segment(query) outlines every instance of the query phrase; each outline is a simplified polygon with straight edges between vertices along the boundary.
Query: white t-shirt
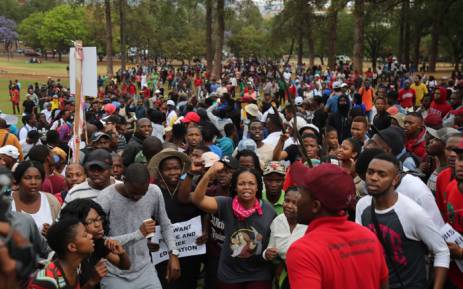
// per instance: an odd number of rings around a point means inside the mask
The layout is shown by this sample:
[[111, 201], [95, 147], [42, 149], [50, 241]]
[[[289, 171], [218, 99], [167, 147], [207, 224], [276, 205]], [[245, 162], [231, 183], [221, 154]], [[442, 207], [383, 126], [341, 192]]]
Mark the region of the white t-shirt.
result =
[[434, 224], [440, 229], [445, 224], [438, 208], [434, 197], [431, 191], [421, 179], [417, 177], [410, 174], [405, 174], [402, 178], [400, 183], [396, 190], [398, 192], [406, 196], [414, 201], [423, 208], [425, 212], [429, 215]]
[[[284, 260], [286, 259], [286, 254], [288, 250], [292, 243], [301, 238], [305, 233], [308, 227], [307, 225], [297, 224], [291, 233], [290, 229], [289, 224], [285, 215], [280, 213], [273, 221], [270, 227], [271, 231], [269, 242], [267, 248], [277, 248], [280, 257]], [[265, 260], [265, 249], [263, 255]]]
[[[33, 218], [36, 225], [40, 232], [42, 229], [44, 224], [49, 224], [50, 226], [53, 222], [53, 220], [51, 208], [46, 195], [44, 192], [39, 192], [40, 194], [40, 206], [39, 210], [35, 213], [31, 214], [26, 212], [22, 212], [28, 214]], [[16, 207], [14, 199], [13, 199], [11, 203], [11, 205], [12, 211], [16, 211]]]

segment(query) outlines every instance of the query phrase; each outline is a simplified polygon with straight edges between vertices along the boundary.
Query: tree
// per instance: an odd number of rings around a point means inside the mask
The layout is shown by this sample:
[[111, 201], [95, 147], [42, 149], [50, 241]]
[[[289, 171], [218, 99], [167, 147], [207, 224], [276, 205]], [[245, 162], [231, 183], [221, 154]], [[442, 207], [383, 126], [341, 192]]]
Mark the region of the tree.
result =
[[225, 22], [224, 18], [225, 0], [217, 0], [217, 11], [216, 15], [217, 21], [217, 30], [216, 34], [217, 36], [214, 57], [214, 61], [213, 68], [211, 76], [213, 78], [218, 78], [221, 76], [222, 66], [222, 56], [224, 44]]
[[113, 42], [112, 29], [111, 8], [111, 1], [109, 0], [104, 0], [105, 12], [106, 35], [106, 52], [107, 70], [107, 74], [112, 75], [113, 75], [113, 57], [112, 40]]
[[206, 55], [207, 67], [208, 75], [210, 76], [212, 71], [213, 63], [213, 51], [212, 30], [212, 15], [213, 7], [212, 0], [206, 0]]
[[460, 2], [454, 4], [447, 14], [443, 22], [443, 38], [445, 46], [451, 57], [453, 62], [455, 71], [460, 71], [460, 65], [463, 59], [463, 39], [461, 36], [463, 33], [463, 19], [460, 12], [461, 12], [463, 8], [463, 4], [460, 0]]
[[126, 36], [125, 32], [126, 20], [126, 10], [128, 9], [127, 0], [119, 0], [119, 4], [120, 30], [120, 42], [121, 62], [121, 70], [125, 70], [126, 68], [126, 59], [127, 55], [126, 48]]
[[45, 49], [54, 49], [58, 52], [59, 60], [60, 62], [62, 59], [62, 54], [66, 52], [69, 47], [72, 46], [72, 41], [77, 40], [87, 40], [88, 29], [87, 29], [85, 17], [85, 10], [82, 6], [75, 7], [65, 4], [54, 8], [45, 14], [42, 25], [39, 30], [39, 38]]
[[[45, 15], [43, 12], [37, 12], [32, 14], [28, 17], [22, 21], [18, 27], [18, 30], [20, 38], [24, 43], [26, 45], [34, 49], [39, 49], [39, 48], [43, 50], [44, 46], [40, 38], [40, 31], [43, 24], [44, 19]], [[45, 52], [45, 58], [47, 55]]]
[[374, 9], [369, 9], [369, 13], [367, 13], [367, 18], [368, 25], [365, 26], [365, 50], [368, 56], [371, 60], [373, 70], [376, 70], [377, 62], [377, 58], [381, 56], [386, 56], [386, 41], [390, 34], [392, 25], [388, 22], [388, 18], [382, 9], [377, 9], [377, 7], [372, 8]]
[[4, 42], [4, 47], [7, 52], [8, 58], [9, 60], [10, 56], [10, 50], [13, 44], [18, 38], [18, 34], [16, 31], [16, 23], [14, 20], [7, 18], [3, 16], [0, 16], [0, 41]]
[[365, 6], [365, 0], [355, 0], [354, 5], [354, 14], [353, 12], [355, 18], [354, 35], [353, 58], [353, 67], [354, 71], [361, 73], [363, 72], [364, 45], [364, 28]]

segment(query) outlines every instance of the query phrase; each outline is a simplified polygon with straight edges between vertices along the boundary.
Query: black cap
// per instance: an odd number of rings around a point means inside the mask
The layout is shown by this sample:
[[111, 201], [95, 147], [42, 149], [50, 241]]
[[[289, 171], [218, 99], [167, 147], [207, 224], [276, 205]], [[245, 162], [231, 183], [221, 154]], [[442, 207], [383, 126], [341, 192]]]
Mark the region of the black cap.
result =
[[396, 156], [401, 153], [404, 147], [404, 136], [400, 128], [392, 126], [389, 127], [380, 131], [375, 130], [381, 139], [391, 148], [392, 154]]
[[112, 157], [110, 153], [107, 150], [103, 149], [96, 149], [87, 154], [86, 157], [85, 167], [88, 168], [92, 166], [97, 166], [105, 170], [111, 168], [112, 164]]
[[223, 164], [234, 170], [237, 170], [239, 167], [239, 161], [232, 157], [227, 156], [223, 156], [220, 160]]
[[102, 137], [106, 137], [109, 141], [111, 139], [109, 135], [103, 132], [98, 132], [100, 131], [96, 132], [92, 135], [92, 142], [96, 142], [100, 140]]

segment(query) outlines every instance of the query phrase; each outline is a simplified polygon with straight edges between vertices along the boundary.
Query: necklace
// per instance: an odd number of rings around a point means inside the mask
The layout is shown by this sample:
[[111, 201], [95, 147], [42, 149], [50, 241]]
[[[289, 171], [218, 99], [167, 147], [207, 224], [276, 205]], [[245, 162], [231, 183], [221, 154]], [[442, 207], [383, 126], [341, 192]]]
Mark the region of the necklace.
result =
[[162, 175], [160, 174], [159, 174], [164, 184], [166, 189], [171, 197], [171, 198], [175, 198], [174, 197], [178, 189], [180, 182], [181, 181], [177, 182], [177, 183], [174, 191], [172, 193], [169, 188], [169, 187], [165, 181]]

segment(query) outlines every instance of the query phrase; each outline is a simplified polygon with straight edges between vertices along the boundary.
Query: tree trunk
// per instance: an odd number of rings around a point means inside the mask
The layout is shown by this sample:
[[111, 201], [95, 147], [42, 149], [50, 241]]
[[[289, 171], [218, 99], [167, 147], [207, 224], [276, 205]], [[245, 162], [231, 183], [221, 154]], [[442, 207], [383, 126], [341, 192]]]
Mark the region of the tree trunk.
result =
[[217, 78], [217, 79], [221, 77], [222, 65], [222, 52], [224, 44], [224, 33], [225, 29], [224, 12], [224, 0], [218, 0], [217, 3], [217, 40], [215, 50], [213, 70], [212, 74], [212, 78]]
[[288, 64], [292, 56], [294, 48], [295, 41], [294, 37], [291, 39], [291, 43], [289, 52], [288, 57], [285, 63], [285, 67], [287, 63]]
[[126, 18], [125, 20], [127, 5], [126, 0], [120, 0], [119, 3], [120, 3], [119, 7], [120, 9], [119, 14], [120, 12], [120, 43], [121, 63], [121, 69], [122, 71], [126, 69], [126, 59], [127, 55], [126, 50], [126, 37], [125, 32]]
[[404, 59], [404, 48], [405, 28], [405, 24], [406, 20], [405, 13], [405, 3], [402, 3], [402, 6], [400, 11], [399, 28], [399, 35], [398, 54], [398, 59], [399, 63], [403, 63]]
[[315, 49], [314, 44], [313, 33], [311, 28], [310, 26], [307, 35], [308, 44], [309, 62], [309, 67], [313, 67], [315, 63]]
[[303, 55], [303, 33], [301, 29], [298, 34], [298, 41], [297, 58], [297, 63], [298, 65], [302, 65]]
[[420, 51], [420, 47], [422, 30], [421, 26], [417, 23], [414, 37], [413, 50], [414, 51], [413, 64], [417, 71], [419, 70]]
[[62, 54], [60, 50], [58, 53], [58, 61], [61, 62], [62, 60]]
[[105, 10], [106, 32], [106, 52], [107, 70], [107, 74], [111, 76], [113, 75], [113, 60], [112, 43], [113, 39], [112, 34], [112, 30], [111, 9], [111, 5], [110, 0], [105, 0], [104, 5], [105, 3]]
[[363, 68], [364, 46], [364, 18], [365, 0], [355, 0], [354, 7], [354, 16], [355, 20], [354, 35], [353, 58], [353, 70], [363, 74]]
[[441, 20], [440, 13], [436, 11], [433, 18], [432, 22], [431, 33], [431, 45], [430, 50], [429, 71], [431, 72], [435, 72], [436, 70], [436, 65], [438, 54], [438, 48], [439, 44]]
[[211, 75], [213, 64], [213, 52], [212, 31], [212, 13], [213, 7], [212, 0], [207, 0], [206, 3], [206, 51], [207, 71], [209, 76]]
[[328, 60], [328, 67], [333, 71], [335, 70], [336, 66], [336, 57], [337, 27], [337, 23], [338, 11], [335, 6], [334, 8], [334, 3], [333, 0], [329, 10], [327, 18], [328, 24], [328, 56], [327, 54]]
[[403, 63], [407, 66], [405, 67], [409, 68], [410, 60], [410, 12], [409, 14], [410, 8], [410, 1], [408, 0], [403, 2], [404, 7], [405, 21], [404, 33], [403, 54], [404, 58], [403, 59]]

